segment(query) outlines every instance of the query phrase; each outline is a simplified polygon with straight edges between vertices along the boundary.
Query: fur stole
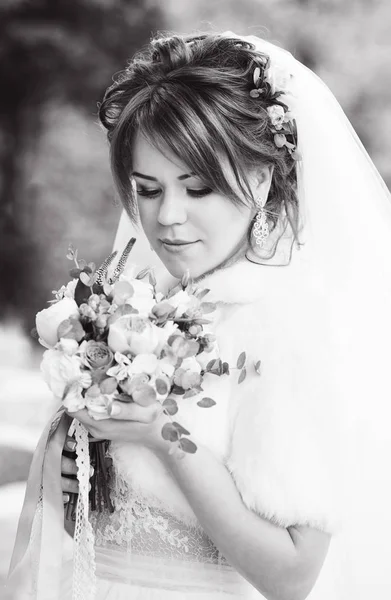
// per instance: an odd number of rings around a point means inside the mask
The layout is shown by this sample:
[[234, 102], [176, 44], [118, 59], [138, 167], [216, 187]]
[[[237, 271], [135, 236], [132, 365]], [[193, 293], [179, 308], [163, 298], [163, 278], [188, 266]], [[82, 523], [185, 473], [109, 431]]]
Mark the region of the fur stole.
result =
[[[300, 264], [277, 269], [242, 261], [206, 277], [199, 285], [210, 290], [206, 299], [218, 302], [217, 314], [213, 325], [222, 358], [235, 368], [238, 354], [245, 350], [247, 357], [247, 378], [238, 385], [238, 371], [233, 368], [230, 375], [219, 377], [208, 375], [204, 385], [204, 395], [211, 396], [217, 405], [204, 411], [195, 405], [199, 397], [187, 399], [180, 407], [176, 420], [188, 428], [195, 440], [209, 448], [228, 468], [246, 506], [268, 519], [284, 527], [297, 524], [307, 525], [332, 533], [339, 530], [343, 508], [343, 454], [345, 418], [338, 386], [338, 372], [330, 309], [327, 298], [319, 282], [301, 277]], [[191, 523], [195, 523], [196, 519], [185, 497], [163, 464], [145, 448], [129, 444], [114, 444], [112, 450], [116, 468], [133, 487], [148, 496], [149, 500]], [[256, 374], [253, 364], [261, 359], [261, 375]]]

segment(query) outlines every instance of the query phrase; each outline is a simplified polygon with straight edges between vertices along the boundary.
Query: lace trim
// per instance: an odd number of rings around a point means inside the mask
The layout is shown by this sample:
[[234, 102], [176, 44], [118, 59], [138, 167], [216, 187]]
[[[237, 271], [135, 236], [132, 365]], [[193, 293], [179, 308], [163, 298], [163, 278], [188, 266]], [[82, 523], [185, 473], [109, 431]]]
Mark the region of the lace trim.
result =
[[90, 468], [89, 451], [88, 432], [80, 422], [76, 421], [75, 426], [76, 449], [77, 455], [76, 462], [78, 470], [79, 492], [76, 515], [76, 520], [74, 538], [74, 555], [73, 578], [72, 600], [94, 600], [96, 593], [95, 560], [94, 543], [94, 534], [93, 529], [89, 520], [89, 476]]
[[182, 521], [159, 505], [159, 500], [154, 497], [153, 502], [139, 491], [137, 491], [116, 472], [113, 478], [110, 494], [115, 508], [115, 513], [92, 513], [91, 522], [95, 530], [96, 546], [107, 547], [114, 546], [132, 554], [173, 558], [184, 560], [218, 564], [229, 564], [200, 526], [190, 526]]

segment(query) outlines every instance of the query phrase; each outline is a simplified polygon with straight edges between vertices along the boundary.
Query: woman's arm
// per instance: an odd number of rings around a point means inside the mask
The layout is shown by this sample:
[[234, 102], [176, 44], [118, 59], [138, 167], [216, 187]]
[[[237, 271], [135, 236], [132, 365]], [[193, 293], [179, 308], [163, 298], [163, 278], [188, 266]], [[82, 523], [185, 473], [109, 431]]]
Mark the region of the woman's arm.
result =
[[234, 568], [239, 572], [269, 600], [304, 600], [314, 585], [326, 556], [330, 540], [330, 534], [304, 526], [283, 528], [275, 525], [245, 507], [228, 469], [207, 449], [198, 445], [197, 453], [187, 455], [180, 460], [164, 452], [160, 455], [173, 474], [205, 531]]

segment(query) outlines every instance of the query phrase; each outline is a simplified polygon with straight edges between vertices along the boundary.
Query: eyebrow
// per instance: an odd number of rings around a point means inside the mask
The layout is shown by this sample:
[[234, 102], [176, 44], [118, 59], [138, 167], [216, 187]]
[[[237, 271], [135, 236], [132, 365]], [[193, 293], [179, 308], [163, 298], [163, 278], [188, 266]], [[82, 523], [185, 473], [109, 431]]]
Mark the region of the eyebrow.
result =
[[[153, 181], [157, 182], [159, 180], [155, 178], [154, 177], [137, 172], [133, 172], [132, 175], [141, 178], [151, 181]], [[180, 175], [177, 179], [181, 181], [189, 178], [196, 175], [194, 174], [196, 173], [190, 173], [188, 174]]]

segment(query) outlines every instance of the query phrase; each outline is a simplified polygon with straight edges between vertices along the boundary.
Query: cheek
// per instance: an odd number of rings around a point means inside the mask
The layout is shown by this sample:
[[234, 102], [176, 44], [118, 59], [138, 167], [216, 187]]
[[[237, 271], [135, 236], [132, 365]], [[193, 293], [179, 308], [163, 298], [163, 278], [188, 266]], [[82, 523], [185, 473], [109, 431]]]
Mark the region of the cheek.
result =
[[152, 234], [156, 228], [157, 220], [157, 216], [156, 211], [152, 202], [149, 204], [138, 202], [138, 208], [139, 216], [141, 225], [146, 235]]

